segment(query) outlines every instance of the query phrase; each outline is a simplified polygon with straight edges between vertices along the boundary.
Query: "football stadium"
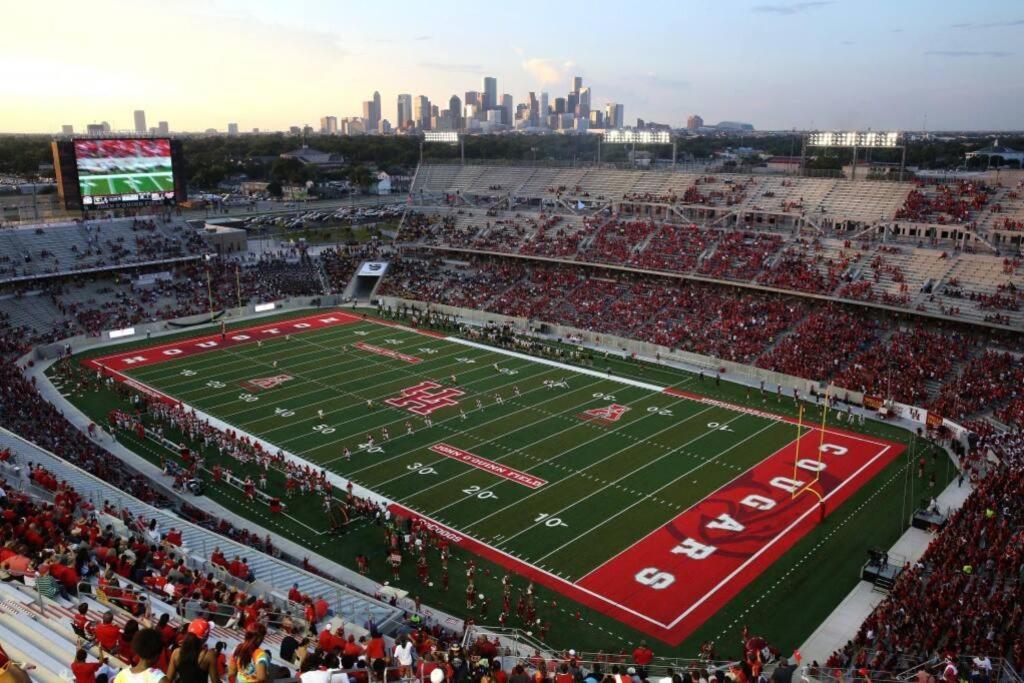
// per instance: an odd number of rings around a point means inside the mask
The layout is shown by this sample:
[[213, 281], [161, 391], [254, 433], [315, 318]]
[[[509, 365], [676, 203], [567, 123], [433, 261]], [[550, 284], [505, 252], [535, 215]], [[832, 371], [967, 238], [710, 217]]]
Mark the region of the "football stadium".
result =
[[[590, 88], [576, 75], [566, 97], [498, 95], [495, 77], [443, 107], [399, 93], [396, 126], [383, 119], [379, 91], [353, 116], [275, 131], [177, 132], [135, 110], [130, 132], [99, 122], [53, 135], [0, 135], [0, 683], [388, 683], [1024, 683], [1024, 157], [1021, 134], [987, 132], [756, 130], [742, 122], [627, 125], [621, 102], [592, 107]], [[805, 14], [832, 3], [795, 3], [751, 10], [766, 20]], [[546, 74], [576, 67], [529, 59], [517, 48], [524, 70]], [[929, 55], [967, 60], [1003, 52], [937, 51]]]
[[[211, 255], [212, 233], [164, 211], [0, 235], [60, 256], [83, 248], [94, 229], [121, 247], [116, 262], [83, 286], [74, 272], [100, 263], [81, 258], [54, 297], [27, 295], [3, 299], [7, 349], [2, 466], [15, 519], [65, 521], [5, 523], [5, 619], [19, 651], [46, 665], [80, 645], [116, 655], [116, 646], [94, 643], [105, 613], [121, 631], [166, 617], [169, 629], [202, 617], [220, 639], [241, 644], [255, 619], [275, 646], [304, 636], [364, 647], [375, 639], [494, 652], [558, 669], [567, 651], [574, 666], [717, 671], [799, 665], [807, 678], [841, 678], [850, 667], [883, 681], [987, 657], [1012, 678], [1019, 640], [1017, 504], [1023, 371], [1019, 354], [1021, 260], [991, 246], [1015, 239], [999, 219], [1024, 213], [1017, 189], [979, 183], [936, 184], [748, 175], [425, 163], [418, 167], [392, 240], [249, 258]], [[821, 628], [858, 608], [861, 625], [822, 650]], [[980, 620], [947, 632], [932, 628], [952, 599]], [[899, 633], [928, 647], [886, 649], [877, 633], [897, 615]], [[970, 227], [945, 223], [951, 196], [969, 204]], [[42, 262], [7, 270], [11, 282], [52, 275]], [[82, 566], [71, 549], [85, 539], [107, 552]], [[48, 649], [32, 644], [40, 628], [53, 630]], [[41, 628], [45, 614], [67, 615]]]

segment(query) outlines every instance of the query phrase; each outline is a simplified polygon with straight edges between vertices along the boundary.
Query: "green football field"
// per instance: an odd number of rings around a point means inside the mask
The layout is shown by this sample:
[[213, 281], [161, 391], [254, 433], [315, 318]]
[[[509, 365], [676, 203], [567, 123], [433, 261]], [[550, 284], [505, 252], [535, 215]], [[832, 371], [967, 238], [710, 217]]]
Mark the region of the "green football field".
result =
[[147, 173], [130, 173], [94, 175], [80, 177], [80, 187], [82, 196], [95, 196], [163, 192], [173, 191], [174, 187], [173, 174], [171, 170]]
[[[750, 405], [701, 398], [714, 390], [692, 374], [657, 370], [646, 378], [607, 372], [604, 360], [595, 367], [579, 367], [354, 317], [319, 329], [290, 321], [242, 330], [237, 343], [216, 335], [118, 353], [91, 361], [182, 403], [231, 428], [263, 439], [269, 446], [328, 471], [381, 497], [396, 514], [419, 518], [486, 565], [514, 572], [627, 627], [673, 644], [713, 617], [760, 575], [771, 576], [781, 551], [816, 535], [817, 501], [811, 496], [780, 495], [774, 510], [746, 521], [726, 498], [734, 491], [754, 496], [770, 493], [758, 475], [790, 476], [826, 499], [829, 514], [903, 450], [887, 439], [804, 424], [799, 436], [793, 420], [774, 413], [793, 401], [755, 392]], [[261, 523], [301, 539], [320, 553], [331, 546], [327, 520], [318, 501], [291, 501], [284, 515], [268, 517], [264, 503], [244, 501], [238, 490], [223, 492]], [[729, 537], [698, 535], [691, 525], [728, 514], [715, 533], [750, 531]], [[844, 451], [834, 478], [816, 471], [828, 465], [816, 452]], [[274, 475], [267, 493], [283, 497], [283, 478]], [[669, 534], [671, 543], [659, 549], [658, 538]], [[718, 552], [706, 558], [697, 546]], [[410, 566], [404, 581], [416, 581]]]

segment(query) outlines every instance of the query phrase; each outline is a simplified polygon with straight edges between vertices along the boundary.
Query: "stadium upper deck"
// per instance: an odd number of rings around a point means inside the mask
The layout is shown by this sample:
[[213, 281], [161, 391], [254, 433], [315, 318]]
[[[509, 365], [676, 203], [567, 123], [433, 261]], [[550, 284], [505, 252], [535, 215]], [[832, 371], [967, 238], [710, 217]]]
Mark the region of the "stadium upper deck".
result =
[[976, 182], [941, 185], [742, 175], [714, 177], [688, 173], [569, 169], [426, 165], [420, 168], [413, 189], [413, 199], [428, 208], [405, 222], [404, 240], [428, 246], [570, 260], [722, 280], [881, 305], [938, 316], [1019, 329], [1024, 327], [1024, 270], [1019, 252], [1024, 204], [1019, 190]]

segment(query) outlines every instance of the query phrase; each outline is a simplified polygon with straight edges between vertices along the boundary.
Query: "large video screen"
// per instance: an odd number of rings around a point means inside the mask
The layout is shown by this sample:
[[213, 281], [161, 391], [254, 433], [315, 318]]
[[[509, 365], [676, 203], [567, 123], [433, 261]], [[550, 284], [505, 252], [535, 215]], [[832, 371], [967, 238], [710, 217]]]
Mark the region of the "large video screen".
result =
[[110, 205], [157, 203], [173, 200], [175, 196], [170, 139], [80, 139], [74, 141], [78, 179], [83, 209]]

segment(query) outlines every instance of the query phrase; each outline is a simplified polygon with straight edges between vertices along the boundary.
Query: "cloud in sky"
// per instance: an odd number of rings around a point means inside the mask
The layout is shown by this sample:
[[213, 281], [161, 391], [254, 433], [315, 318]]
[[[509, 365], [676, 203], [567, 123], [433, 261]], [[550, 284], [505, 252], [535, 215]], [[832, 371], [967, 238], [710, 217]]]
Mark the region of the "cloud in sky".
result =
[[963, 29], [982, 29], [1024, 26], [1024, 19], [1019, 19], [1015, 20], [1011, 20], [994, 22], [978, 23], [965, 22], [954, 24], [950, 28]]
[[529, 58], [523, 60], [521, 64], [523, 69], [534, 79], [542, 85], [555, 84], [568, 81], [569, 71], [575, 65], [571, 62], [559, 62], [555, 60], [542, 58]]
[[987, 50], [933, 50], [925, 52], [926, 55], [953, 58], [969, 58], [984, 57], [1003, 58], [1011, 55], [1011, 53], [1003, 51]]
[[818, 1], [800, 2], [785, 4], [767, 4], [757, 5], [752, 8], [752, 12], [772, 14], [783, 16], [789, 16], [798, 14], [832, 4], [832, 0], [816, 0]]

